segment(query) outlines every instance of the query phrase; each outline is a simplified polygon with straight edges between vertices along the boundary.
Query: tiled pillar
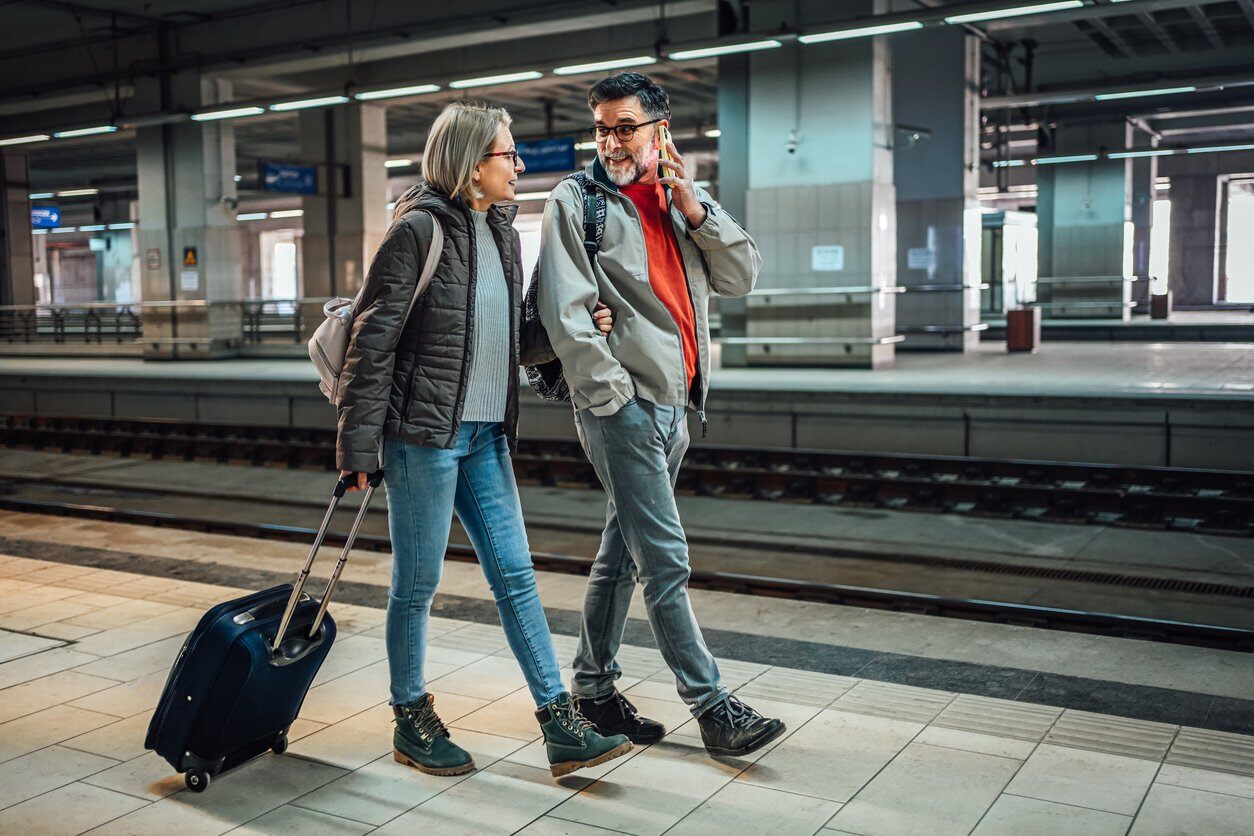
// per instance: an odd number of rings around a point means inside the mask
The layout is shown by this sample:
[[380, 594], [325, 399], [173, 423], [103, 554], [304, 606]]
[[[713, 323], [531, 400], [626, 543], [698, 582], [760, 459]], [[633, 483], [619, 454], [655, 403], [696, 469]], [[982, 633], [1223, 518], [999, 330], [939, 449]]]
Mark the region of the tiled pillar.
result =
[[31, 305], [36, 303], [30, 205], [28, 196], [30, 192], [27, 155], [20, 152], [0, 150], [0, 305]]
[[306, 111], [300, 114], [300, 159], [318, 162], [318, 194], [302, 198], [304, 234], [302, 246], [301, 295], [311, 301], [303, 307], [303, 327], [310, 333], [321, 321], [321, 301], [333, 296], [353, 296], [359, 290], [370, 261], [387, 231], [386, 110], [382, 106], [353, 104], [347, 106]]
[[1216, 268], [1221, 191], [1219, 187], [1219, 176], [1211, 171], [1192, 175], [1172, 175], [1171, 182], [1172, 217], [1169, 256], [1169, 282], [1175, 306], [1189, 306], [1209, 305], [1217, 301]]
[[[747, 166], [748, 170], [747, 223], [765, 258], [758, 291], [747, 299], [745, 361], [748, 365], [890, 366], [894, 358], [895, 210], [891, 150], [891, 77], [889, 45], [882, 37], [809, 45], [795, 43], [749, 56]], [[788, 1], [756, 3], [751, 10], [756, 25], [787, 23], [803, 27], [831, 18], [829, 3]], [[882, 1], [843, 4], [843, 14], [881, 12]]]
[[[137, 241], [143, 302], [179, 302], [178, 306], [146, 308], [143, 319], [144, 357], [152, 359], [200, 359], [233, 355], [242, 336], [238, 301], [242, 295], [242, 273], [237, 243], [234, 133], [230, 122], [189, 122], [137, 128], [136, 135], [139, 204]], [[194, 73], [183, 73], [164, 81], [152, 80], [137, 85], [137, 94], [172, 108], [193, 111], [231, 102], [230, 82], [204, 79]]]
[[[1040, 266], [1036, 295], [1046, 317], [1128, 319], [1131, 288], [1130, 240], [1124, 227], [1129, 217], [1127, 183], [1129, 160], [1103, 160], [1037, 165], [1039, 250]], [[1046, 157], [1124, 149], [1126, 140], [1124, 124], [1075, 128], [1063, 136], [1056, 149], [1040, 154]]]
[[978, 107], [980, 60], [978, 40], [959, 28], [947, 27], [897, 35], [892, 40], [893, 54], [894, 176], [897, 198], [897, 283], [906, 290], [897, 299], [897, 330], [905, 337], [898, 349], [975, 350], [980, 340], [980, 263], [981, 219], [978, 200]]
[[[1158, 158], [1150, 156], [1130, 159], [1127, 183], [1130, 218], [1133, 225], [1132, 238], [1132, 273], [1137, 280], [1132, 287], [1132, 299], [1137, 305], [1137, 311], [1147, 312], [1151, 293], [1151, 277], [1149, 271], [1151, 238], [1158, 166]], [[1130, 125], [1127, 130], [1127, 147], [1133, 149], [1145, 149], [1157, 144], [1152, 138]]]

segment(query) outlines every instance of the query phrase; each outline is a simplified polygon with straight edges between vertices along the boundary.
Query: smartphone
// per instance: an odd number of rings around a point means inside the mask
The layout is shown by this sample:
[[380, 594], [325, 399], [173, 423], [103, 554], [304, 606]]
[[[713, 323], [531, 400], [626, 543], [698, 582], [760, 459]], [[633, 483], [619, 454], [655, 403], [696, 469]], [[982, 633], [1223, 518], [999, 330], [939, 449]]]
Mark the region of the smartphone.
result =
[[[657, 132], [660, 146], [659, 151], [659, 160], [672, 160], [668, 147], [671, 140], [669, 131], [667, 125], [659, 124]], [[668, 176], [672, 173], [667, 167], [658, 164], [658, 178]]]

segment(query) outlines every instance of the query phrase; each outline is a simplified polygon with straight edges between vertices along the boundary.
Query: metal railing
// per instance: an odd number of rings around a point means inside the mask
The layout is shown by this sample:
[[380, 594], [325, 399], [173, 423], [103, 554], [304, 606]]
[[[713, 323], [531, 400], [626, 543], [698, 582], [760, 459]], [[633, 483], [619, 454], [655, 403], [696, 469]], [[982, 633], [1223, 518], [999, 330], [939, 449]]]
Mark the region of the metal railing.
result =
[[144, 322], [165, 324], [174, 319], [192, 321], [218, 313], [239, 317], [238, 343], [251, 345], [298, 344], [304, 341], [305, 311], [316, 307], [320, 312], [324, 299], [240, 299], [140, 302], [82, 302], [0, 307], [0, 345], [96, 346], [133, 344], [144, 340]]

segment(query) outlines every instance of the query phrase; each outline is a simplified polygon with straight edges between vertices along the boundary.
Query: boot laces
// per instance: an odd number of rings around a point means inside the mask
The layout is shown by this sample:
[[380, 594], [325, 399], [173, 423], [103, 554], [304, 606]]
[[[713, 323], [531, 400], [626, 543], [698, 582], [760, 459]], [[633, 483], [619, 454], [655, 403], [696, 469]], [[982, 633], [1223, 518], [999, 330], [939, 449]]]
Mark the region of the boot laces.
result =
[[605, 698], [597, 703], [602, 704], [609, 701], [613, 701], [622, 719], [633, 720], [638, 716], [638, 712], [634, 705], [623, 695], [615, 689]]
[[450, 736], [447, 729], [429, 702], [420, 708], [404, 707], [405, 716], [409, 720], [420, 737], [429, 742], [439, 738]]
[[729, 723], [733, 728], [748, 729], [764, 718], [759, 712], [741, 702], [736, 698], [730, 695], [720, 704], [719, 708], [726, 717]]
[[554, 713], [562, 724], [576, 734], [582, 735], [586, 731], [595, 730], [595, 725], [590, 721], [574, 706], [573, 702], [563, 703], [554, 702], [551, 707]]

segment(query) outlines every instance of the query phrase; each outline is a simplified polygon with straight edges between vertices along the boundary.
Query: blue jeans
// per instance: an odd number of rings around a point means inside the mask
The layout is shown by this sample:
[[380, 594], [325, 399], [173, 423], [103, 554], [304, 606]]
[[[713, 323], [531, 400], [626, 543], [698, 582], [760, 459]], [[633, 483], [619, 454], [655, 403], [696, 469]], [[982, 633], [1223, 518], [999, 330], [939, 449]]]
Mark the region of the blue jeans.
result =
[[501, 423], [463, 422], [454, 446], [450, 449], [421, 446], [386, 437], [384, 447], [385, 480], [393, 555], [393, 567], [385, 630], [393, 704], [406, 704], [426, 696], [423, 672], [429, 612], [441, 575], [454, 510], [470, 538], [491, 589], [510, 648], [519, 662], [537, 707], [556, 699], [564, 690], [550, 631], [539, 597], [507, 442]]
[[614, 415], [599, 417], [586, 410], [576, 410], [576, 424], [581, 444], [608, 495], [607, 519], [601, 544], [589, 577], [578, 649], [574, 664], [574, 693], [583, 698], [597, 698], [610, 692], [622, 671], [615, 658], [621, 642], [637, 577], [642, 585], [647, 615], [661, 654], [675, 677], [679, 694], [696, 716], [727, 694], [716, 663], [705, 644], [691, 607], [687, 586], [690, 573], [686, 540], [673, 493], [680, 465], [689, 444], [685, 409], [632, 399]]

